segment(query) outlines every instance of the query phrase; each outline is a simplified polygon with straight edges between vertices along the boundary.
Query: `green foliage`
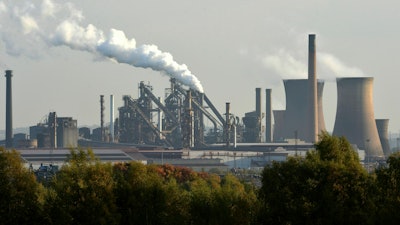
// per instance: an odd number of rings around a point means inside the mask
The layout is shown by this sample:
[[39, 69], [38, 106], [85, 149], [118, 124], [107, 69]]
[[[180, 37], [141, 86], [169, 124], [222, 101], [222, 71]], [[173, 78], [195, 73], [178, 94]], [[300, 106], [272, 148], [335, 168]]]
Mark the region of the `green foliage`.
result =
[[321, 134], [319, 142], [315, 144], [316, 151], [312, 151], [308, 153], [307, 158], [310, 160], [314, 160], [331, 161], [335, 163], [354, 168], [354, 169], [363, 170], [363, 168], [360, 163], [359, 158], [357, 153], [352, 147], [345, 137], [339, 137], [331, 136], [325, 132]]
[[[167, 201], [169, 197], [168, 194], [167, 189], [163, 184], [161, 177], [156, 172], [154, 167], [150, 167], [136, 162], [132, 162], [127, 164], [119, 164], [114, 167], [114, 178], [116, 182], [115, 192], [117, 199], [118, 210], [121, 214], [121, 224], [163, 224], [163, 223], [167, 217], [168, 220], [170, 215], [167, 212]], [[173, 189], [172, 184], [171, 183], [169, 189]]]
[[173, 225], [276, 224], [395, 224], [400, 218], [398, 212], [400, 208], [400, 153], [395, 153], [388, 158], [388, 166], [381, 167], [371, 174], [364, 170], [360, 163], [357, 155], [345, 138], [333, 137], [325, 133], [315, 146], [317, 150], [308, 152], [305, 158], [291, 157], [285, 162], [276, 162], [264, 168], [262, 175], [262, 187], [257, 190], [228, 173], [220, 176], [169, 165], [146, 165], [136, 162], [112, 164], [102, 163], [95, 158], [92, 150], [72, 149], [68, 163], [61, 168], [49, 185], [45, 187], [35, 180], [33, 173], [25, 169], [17, 152], [0, 149], [0, 224], [130, 224]]
[[33, 174], [22, 166], [20, 155], [14, 150], [8, 151], [1, 147], [0, 148], [0, 220], [0, 224], [38, 224], [41, 222], [40, 215], [42, 207], [43, 194], [43, 189], [40, 184], [37, 183]]
[[259, 194], [262, 205], [262, 210], [260, 216], [260, 220], [266, 224], [271, 223], [288, 224], [370, 224], [372, 220], [370, 212], [374, 209], [374, 205], [369, 195], [373, 189], [373, 180], [359, 163], [357, 155], [345, 138], [332, 137], [325, 133], [321, 137], [321, 141], [316, 144], [316, 151], [312, 151], [304, 158], [289, 158], [286, 162], [280, 163], [275, 163], [271, 166], [265, 168], [262, 174], [262, 187]]
[[50, 186], [50, 191], [47, 204], [50, 222], [56, 224], [116, 224], [115, 209], [116, 211], [114, 192], [114, 183], [112, 175], [112, 166], [109, 164], [103, 164], [93, 158], [90, 150], [86, 151], [79, 149], [77, 150], [71, 150], [71, 158], [68, 164], [62, 167]]
[[380, 224], [396, 224], [400, 219], [400, 214], [398, 213], [400, 209], [400, 152], [398, 152], [393, 154], [387, 159], [388, 167], [382, 167], [376, 170], [377, 188], [377, 194], [375, 195], [377, 199], [377, 212], [379, 219], [381, 217]]

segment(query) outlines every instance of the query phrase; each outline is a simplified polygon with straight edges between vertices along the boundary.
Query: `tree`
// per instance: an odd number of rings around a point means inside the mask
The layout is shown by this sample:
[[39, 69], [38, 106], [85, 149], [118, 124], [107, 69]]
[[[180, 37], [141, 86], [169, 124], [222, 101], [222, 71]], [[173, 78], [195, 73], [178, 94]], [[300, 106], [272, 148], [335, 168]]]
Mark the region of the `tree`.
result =
[[114, 192], [114, 183], [112, 175], [112, 166], [109, 164], [102, 163], [95, 159], [93, 152], [89, 149], [85, 151], [81, 149], [75, 150], [72, 149], [68, 163], [62, 167], [51, 184], [47, 200], [47, 206], [49, 209], [49, 218], [51, 223], [58, 224], [116, 224], [118, 221], [116, 210]]
[[374, 204], [370, 194], [373, 189], [373, 180], [360, 164], [357, 154], [353, 149], [347, 140], [343, 137], [335, 137], [325, 133], [321, 135], [320, 140], [315, 146], [316, 150], [309, 152], [305, 158], [294, 157], [289, 159], [285, 162], [279, 163], [275, 162], [272, 166], [266, 166], [262, 174], [262, 187], [259, 194], [262, 206], [260, 219], [263, 223], [298, 224], [371, 224], [373, 220], [371, 212], [373, 212]]
[[187, 200], [185, 191], [181, 190], [173, 177], [166, 180], [160, 175], [157, 166], [147, 166], [137, 162], [117, 164], [114, 167], [114, 179], [116, 183], [115, 193], [118, 210], [121, 216], [121, 224], [187, 224]]
[[34, 174], [24, 167], [19, 154], [14, 150], [8, 151], [1, 147], [0, 148], [0, 220], [0, 224], [41, 224], [41, 212], [43, 201], [44, 190], [42, 186], [36, 182]]
[[400, 219], [400, 214], [398, 213], [400, 209], [400, 152], [396, 152], [389, 156], [387, 162], [388, 166], [379, 168], [376, 171], [377, 191], [376, 195], [377, 205], [377, 216], [381, 219], [376, 222], [382, 224], [396, 224]]
[[244, 184], [241, 183], [236, 177], [231, 174], [227, 174], [221, 181], [221, 188], [216, 190], [214, 193], [214, 199], [215, 206], [214, 208], [217, 220], [215, 224], [222, 225], [224, 224], [229, 225], [242, 225], [251, 224], [253, 217], [254, 219], [257, 203], [256, 205], [257, 200], [254, 191], [251, 189], [246, 189]]

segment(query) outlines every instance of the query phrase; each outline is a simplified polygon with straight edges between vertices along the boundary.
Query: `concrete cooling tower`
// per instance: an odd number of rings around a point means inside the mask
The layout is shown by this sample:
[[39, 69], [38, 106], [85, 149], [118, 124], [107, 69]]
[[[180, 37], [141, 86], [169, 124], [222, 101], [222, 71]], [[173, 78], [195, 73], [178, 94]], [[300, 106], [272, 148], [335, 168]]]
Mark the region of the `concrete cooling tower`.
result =
[[350, 78], [337, 78], [337, 109], [333, 135], [346, 137], [349, 142], [358, 146], [359, 149], [365, 149], [366, 157], [371, 158], [376, 158], [384, 156], [375, 121], [373, 103], [373, 77], [354, 77]]
[[377, 119], [375, 120], [378, 132], [378, 133], [382, 147], [384, 154], [387, 157], [392, 153], [390, 147], [389, 142], [388, 127], [389, 123], [389, 119]]
[[284, 135], [284, 120], [285, 110], [273, 110], [274, 123], [273, 130], [273, 141], [276, 142], [283, 142], [285, 138]]
[[[284, 84], [286, 97], [286, 109], [284, 115], [284, 120], [282, 136], [286, 139], [291, 139], [295, 138], [295, 134], [297, 131], [297, 138], [304, 141], [312, 143], [315, 141], [314, 136], [310, 130], [310, 120], [312, 119], [310, 115], [309, 90], [309, 81], [306, 79], [291, 79], [289, 80], [284, 80]], [[319, 133], [326, 130], [325, 125], [322, 102], [324, 82], [318, 79], [317, 91], [318, 113], [318, 127]]]

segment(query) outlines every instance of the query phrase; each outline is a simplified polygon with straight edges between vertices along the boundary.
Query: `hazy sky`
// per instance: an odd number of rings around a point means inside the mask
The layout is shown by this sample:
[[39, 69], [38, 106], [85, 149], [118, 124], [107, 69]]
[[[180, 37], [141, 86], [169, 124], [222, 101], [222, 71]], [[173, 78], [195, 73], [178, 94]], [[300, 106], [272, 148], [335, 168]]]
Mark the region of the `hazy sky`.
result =
[[[123, 31], [132, 48], [120, 48], [123, 54], [122, 60], [136, 58], [126, 52], [131, 49], [138, 49], [145, 52], [148, 47], [170, 53], [179, 68], [187, 66], [184, 74], [197, 77], [207, 95], [222, 114], [225, 108], [225, 102], [231, 102], [232, 113], [241, 117], [247, 112], [255, 110], [255, 88], [272, 88], [273, 109], [285, 109], [285, 100], [282, 79], [295, 78], [306, 78], [308, 34], [315, 33], [317, 48], [317, 77], [326, 80], [324, 95], [324, 110], [327, 130], [333, 130], [336, 108], [336, 77], [363, 76], [374, 76], [374, 94], [375, 118], [390, 118], [389, 130], [397, 133], [400, 128], [400, 110], [398, 94], [400, 79], [399, 55], [400, 50], [399, 1], [339, 0], [268, 1], [264, 0], [208, 0], [198, 1], [176, 0], [167, 1], [157, 0], [121, 0], [117, 1], [103, 0], [72, 0], [70, 4], [60, 0], [44, 1], [0, 0], [0, 94], [0, 105], [5, 106], [5, 69], [13, 70], [13, 95], [14, 127], [27, 127], [42, 121], [49, 112], [56, 111], [59, 116], [68, 116], [78, 120], [79, 126], [100, 124], [100, 110], [99, 95], [105, 95], [107, 123], [109, 112], [109, 95], [114, 94], [116, 107], [122, 106], [122, 95], [129, 95], [137, 99], [139, 81], [149, 82], [157, 95], [164, 97], [164, 89], [169, 87], [169, 77], [160, 72], [118, 63], [104, 57], [115, 43], [106, 41], [93, 50], [91, 45], [75, 43], [80, 38], [93, 43], [94, 38], [121, 36]], [[92, 36], [77, 37], [65, 30], [66, 36], [57, 36], [64, 21], [73, 21]], [[5, 128], [5, 108], [0, 106], [0, 130]], [[71, 36], [74, 40], [64, 39]]]

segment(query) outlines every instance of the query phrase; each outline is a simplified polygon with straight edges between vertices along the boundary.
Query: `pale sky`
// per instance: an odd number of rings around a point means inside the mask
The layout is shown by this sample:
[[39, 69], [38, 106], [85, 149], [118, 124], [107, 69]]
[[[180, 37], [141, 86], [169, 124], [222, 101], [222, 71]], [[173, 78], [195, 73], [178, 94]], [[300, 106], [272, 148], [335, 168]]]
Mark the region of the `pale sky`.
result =
[[[117, 63], [95, 54], [50, 43], [47, 39], [56, 32], [56, 27], [65, 20], [71, 19], [70, 11], [74, 12], [80, 26], [85, 27], [91, 24], [106, 35], [113, 29], [123, 31], [127, 39], [135, 39], [137, 45], [155, 45], [163, 52], [169, 52], [178, 64], [185, 64], [195, 77], [200, 81], [204, 91], [221, 113], [225, 111], [225, 102], [231, 102], [231, 112], [242, 118], [244, 113], [255, 110], [255, 87], [263, 88], [263, 102], [266, 88], [272, 88], [273, 109], [285, 109], [285, 100], [282, 79], [297, 78], [306, 78], [307, 69], [308, 33], [316, 33], [317, 57], [317, 77], [326, 80], [324, 92], [324, 109], [326, 126], [329, 132], [333, 129], [336, 111], [336, 90], [335, 77], [364, 76], [374, 76], [374, 109], [376, 118], [389, 118], [389, 131], [398, 132], [400, 128], [400, 107], [398, 103], [399, 75], [400, 29], [398, 25], [400, 18], [400, 1], [344, 0], [297, 0], [278, 1], [256, 0], [208, 0], [198, 1], [176, 0], [121, 0], [117, 1], [99, 0], [71, 1], [72, 5], [60, 0], [45, 0], [46, 10], [42, 8], [42, 1], [0, 0], [0, 97], [0, 130], [5, 129], [5, 69], [13, 69], [13, 127], [28, 127], [41, 121], [49, 112], [56, 111], [59, 116], [73, 117], [78, 120], [78, 126], [100, 125], [100, 110], [99, 95], [105, 95], [105, 118], [109, 123], [109, 95], [114, 93], [116, 110], [122, 105], [122, 95], [128, 95], [138, 98], [137, 86], [140, 81], [151, 83], [157, 96], [164, 97], [164, 89], [169, 87], [169, 77], [157, 71]], [[53, 10], [61, 5], [65, 10]]]

